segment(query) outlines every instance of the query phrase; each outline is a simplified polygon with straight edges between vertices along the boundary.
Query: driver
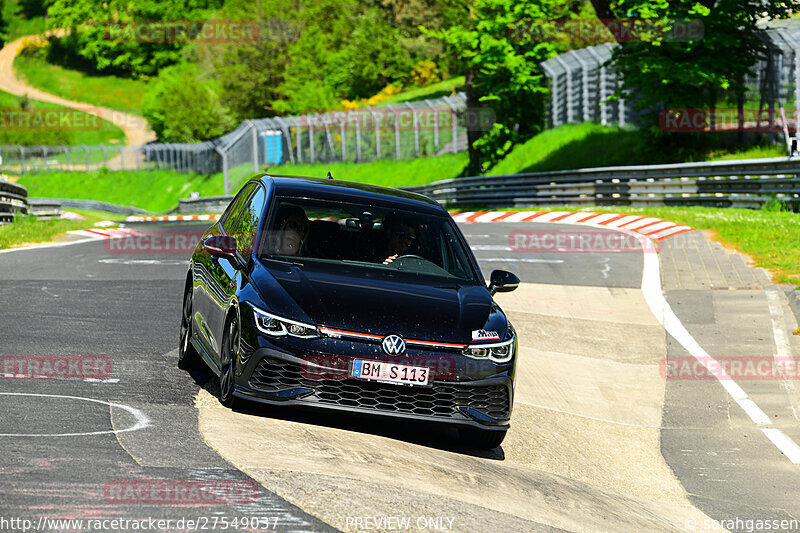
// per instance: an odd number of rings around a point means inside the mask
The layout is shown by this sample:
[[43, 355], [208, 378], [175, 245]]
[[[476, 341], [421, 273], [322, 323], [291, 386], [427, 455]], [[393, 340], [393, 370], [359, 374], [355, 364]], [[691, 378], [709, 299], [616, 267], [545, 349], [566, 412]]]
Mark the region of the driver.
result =
[[388, 217], [384, 222], [384, 234], [385, 246], [382, 264], [388, 264], [407, 252], [416, 238], [416, 231], [414, 226], [403, 220], [399, 219], [392, 219]]
[[279, 255], [294, 256], [299, 255], [309, 231], [309, 221], [304, 210], [298, 206], [284, 205], [279, 208], [276, 220], [276, 240], [273, 244], [273, 247]]

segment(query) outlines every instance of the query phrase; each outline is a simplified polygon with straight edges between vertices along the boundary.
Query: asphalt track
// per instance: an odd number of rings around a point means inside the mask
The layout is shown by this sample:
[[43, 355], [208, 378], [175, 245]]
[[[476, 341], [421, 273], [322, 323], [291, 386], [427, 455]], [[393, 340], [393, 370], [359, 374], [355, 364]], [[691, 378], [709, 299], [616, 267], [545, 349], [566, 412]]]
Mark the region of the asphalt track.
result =
[[[56, 518], [172, 519], [169, 531], [183, 531], [177, 520], [218, 520], [239, 517], [264, 517], [280, 531], [391, 530], [391, 523], [365, 520], [383, 517], [439, 518], [416, 529], [467, 531], [528, 530], [720, 530], [754, 530], [746, 521], [800, 518], [797, 469], [714, 380], [664, 380], [657, 372], [664, 357], [686, 357], [685, 349], [650, 315], [641, 294], [643, 254], [604, 250], [570, 253], [519, 253], [508, 235], [521, 227], [541, 232], [543, 224], [463, 224], [463, 229], [485, 272], [498, 267], [515, 271], [525, 283], [521, 290], [498, 299], [517, 325], [523, 344], [520, 391], [511, 433], [501, 449], [486, 453], [460, 448], [449, 431], [408, 425], [324, 417], [255, 408], [235, 412], [215, 407], [209, 373], [186, 374], [174, 366], [185, 257], [173, 254], [111, 251], [104, 240], [0, 254], [0, 356], [96, 356], [108, 358], [111, 374], [99, 380], [0, 377], [0, 531], [18, 531], [1, 520]], [[779, 288], [768, 284], [706, 287], [662, 269], [666, 299], [696, 341], [714, 356], [769, 357], [782, 350], [796, 355], [797, 343], [790, 332], [797, 327]], [[119, 501], [112, 490], [121, 484], [169, 482], [182, 487], [198, 481], [251, 487], [257, 479], [257, 496], [246, 502]], [[790, 380], [739, 383], [790, 440], [800, 442], [797, 409], [800, 399]], [[399, 469], [382, 473], [356, 464], [347, 455]], [[194, 225], [130, 225], [179, 232]], [[675, 250], [660, 253], [685, 275]], [[571, 228], [547, 223], [546, 231]]]

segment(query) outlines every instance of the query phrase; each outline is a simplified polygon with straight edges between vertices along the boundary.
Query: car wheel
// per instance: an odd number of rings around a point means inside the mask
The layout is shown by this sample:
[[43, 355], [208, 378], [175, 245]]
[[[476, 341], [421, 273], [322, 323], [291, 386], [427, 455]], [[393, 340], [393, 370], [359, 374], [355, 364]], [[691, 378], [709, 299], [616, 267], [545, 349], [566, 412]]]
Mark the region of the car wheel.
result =
[[192, 335], [192, 297], [191, 285], [188, 285], [184, 295], [183, 307], [180, 331], [178, 363], [178, 367], [185, 370], [193, 369], [196, 365], [198, 360], [198, 355], [190, 340]]
[[485, 430], [473, 428], [459, 428], [459, 435], [462, 442], [469, 446], [482, 449], [492, 449], [498, 447], [503, 442], [508, 430]]
[[222, 405], [232, 408], [236, 405], [237, 400], [234, 394], [234, 367], [239, 345], [240, 335], [238, 320], [235, 315], [229, 319], [223, 341], [223, 349], [221, 353], [220, 364], [219, 389], [219, 400]]

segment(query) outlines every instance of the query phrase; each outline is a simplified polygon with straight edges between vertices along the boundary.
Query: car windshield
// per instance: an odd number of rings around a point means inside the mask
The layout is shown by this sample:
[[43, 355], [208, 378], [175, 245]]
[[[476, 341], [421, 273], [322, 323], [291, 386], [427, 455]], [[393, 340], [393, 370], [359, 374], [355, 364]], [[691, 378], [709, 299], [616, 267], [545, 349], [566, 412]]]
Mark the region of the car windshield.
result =
[[287, 261], [304, 264], [318, 264], [333, 272], [364, 268], [370, 275], [394, 277], [407, 275], [478, 284], [477, 277], [452, 223], [448, 217], [362, 204], [316, 199], [278, 198], [273, 208], [271, 217], [259, 249], [259, 258]]

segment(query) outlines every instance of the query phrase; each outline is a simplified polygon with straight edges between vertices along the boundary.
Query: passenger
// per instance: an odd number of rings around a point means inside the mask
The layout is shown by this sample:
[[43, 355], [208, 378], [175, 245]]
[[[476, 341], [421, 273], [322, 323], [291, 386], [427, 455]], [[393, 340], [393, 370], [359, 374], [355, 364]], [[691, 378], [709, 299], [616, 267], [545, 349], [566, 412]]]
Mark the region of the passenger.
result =
[[280, 207], [276, 218], [275, 231], [277, 243], [275, 242], [273, 248], [277, 254], [281, 255], [294, 256], [300, 255], [307, 236], [309, 232], [309, 221], [304, 210], [296, 206], [286, 205]]
[[387, 217], [384, 221], [384, 238], [385, 246], [382, 263], [389, 264], [399, 257], [407, 253], [416, 238], [416, 231], [413, 225], [404, 220]]

